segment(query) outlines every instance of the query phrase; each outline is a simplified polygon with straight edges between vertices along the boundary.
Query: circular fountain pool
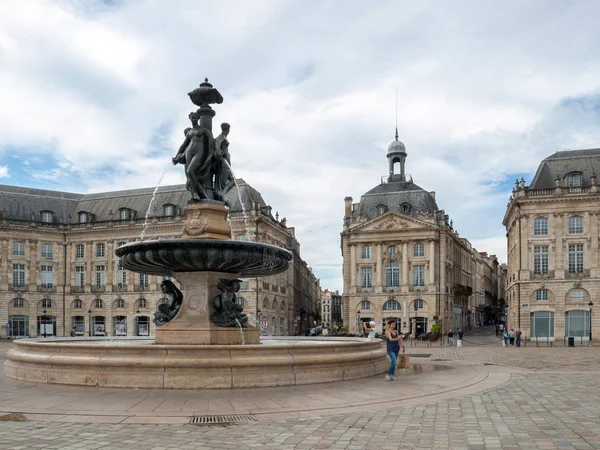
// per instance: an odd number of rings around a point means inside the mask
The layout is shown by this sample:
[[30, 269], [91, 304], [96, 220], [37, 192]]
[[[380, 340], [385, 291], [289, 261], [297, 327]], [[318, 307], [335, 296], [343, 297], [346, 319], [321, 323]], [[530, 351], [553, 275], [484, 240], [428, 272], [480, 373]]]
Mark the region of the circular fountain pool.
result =
[[155, 345], [153, 339], [121, 338], [111, 340], [59, 338], [49, 339], [18, 339], [6, 355], [5, 374], [14, 379], [45, 383], [109, 387], [170, 388], [188, 389], [201, 388], [235, 388], [294, 385], [340, 381], [367, 377], [386, 372], [389, 362], [383, 341], [360, 338], [342, 338], [330, 337], [321, 339], [296, 337], [267, 338], [262, 345]]

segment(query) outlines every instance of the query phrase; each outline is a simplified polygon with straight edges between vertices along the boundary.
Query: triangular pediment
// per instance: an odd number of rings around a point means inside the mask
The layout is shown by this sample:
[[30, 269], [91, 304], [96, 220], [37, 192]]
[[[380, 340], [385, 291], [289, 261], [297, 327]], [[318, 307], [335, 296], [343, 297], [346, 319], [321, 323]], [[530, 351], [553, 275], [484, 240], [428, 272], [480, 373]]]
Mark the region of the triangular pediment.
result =
[[434, 224], [413, 217], [391, 212], [389, 212], [374, 219], [359, 225], [349, 230], [352, 232], [392, 232], [412, 230], [434, 229], [436, 228]]

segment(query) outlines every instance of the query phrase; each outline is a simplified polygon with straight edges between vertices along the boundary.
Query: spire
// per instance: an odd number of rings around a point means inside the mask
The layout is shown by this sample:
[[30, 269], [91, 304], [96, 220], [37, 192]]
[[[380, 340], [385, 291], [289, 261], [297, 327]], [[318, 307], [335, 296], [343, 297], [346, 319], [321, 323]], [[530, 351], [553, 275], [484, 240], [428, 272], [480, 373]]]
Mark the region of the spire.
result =
[[398, 141], [398, 137], [399, 137], [398, 133], [398, 129], [396, 125], [395, 140]]

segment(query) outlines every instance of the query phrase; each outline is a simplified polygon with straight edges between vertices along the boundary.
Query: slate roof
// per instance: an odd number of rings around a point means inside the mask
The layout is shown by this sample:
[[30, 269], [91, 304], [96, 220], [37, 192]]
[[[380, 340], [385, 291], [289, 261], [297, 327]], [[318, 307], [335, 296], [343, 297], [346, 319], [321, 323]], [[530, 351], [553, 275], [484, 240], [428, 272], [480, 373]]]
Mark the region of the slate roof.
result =
[[385, 205], [387, 211], [403, 214], [407, 214], [402, 210], [402, 205], [406, 203], [410, 205], [409, 215], [415, 216], [420, 212], [432, 215], [439, 209], [433, 197], [430, 193], [411, 181], [401, 181], [399, 182], [390, 182], [382, 183], [366, 193], [362, 195], [359, 205], [354, 214], [371, 219], [379, 215], [377, 209], [379, 205]]
[[[0, 185], [0, 210], [6, 219], [13, 220], [31, 220], [33, 213], [37, 222], [41, 220], [40, 211], [50, 211], [54, 213], [55, 223], [68, 223], [71, 215], [71, 222], [77, 222], [77, 212], [85, 212], [93, 214], [95, 222], [119, 219], [119, 209], [127, 208], [135, 212], [135, 218], [144, 218], [155, 188], [146, 188], [86, 194], [81, 194], [4, 185]], [[164, 216], [163, 205], [170, 204], [178, 206], [180, 215], [190, 197], [184, 185], [170, 185], [158, 187], [150, 216]], [[261, 194], [242, 179], [237, 179], [243, 203], [246, 210], [250, 209], [253, 202], [258, 202], [261, 207], [267, 206]], [[242, 211], [236, 185], [227, 192], [227, 199], [232, 212]]]
[[555, 180], [557, 177], [563, 179], [570, 173], [577, 172], [582, 173], [582, 186], [589, 186], [591, 183], [590, 176], [600, 174], [600, 149], [588, 149], [586, 150], [578, 150], [562, 151], [556, 152], [542, 161], [529, 187], [532, 189], [550, 189], [556, 186]]

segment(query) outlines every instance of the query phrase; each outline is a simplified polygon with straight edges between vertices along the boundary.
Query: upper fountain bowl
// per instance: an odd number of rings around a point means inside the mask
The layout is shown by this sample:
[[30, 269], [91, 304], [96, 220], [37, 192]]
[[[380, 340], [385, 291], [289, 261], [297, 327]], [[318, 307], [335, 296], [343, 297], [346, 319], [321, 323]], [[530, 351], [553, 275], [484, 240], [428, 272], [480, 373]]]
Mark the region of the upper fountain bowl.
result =
[[115, 251], [125, 269], [143, 273], [170, 276], [174, 272], [210, 271], [237, 274], [242, 277], [268, 276], [286, 271], [293, 254], [282, 248], [271, 245], [246, 241], [207, 239], [165, 239], [131, 243], [118, 247]]

